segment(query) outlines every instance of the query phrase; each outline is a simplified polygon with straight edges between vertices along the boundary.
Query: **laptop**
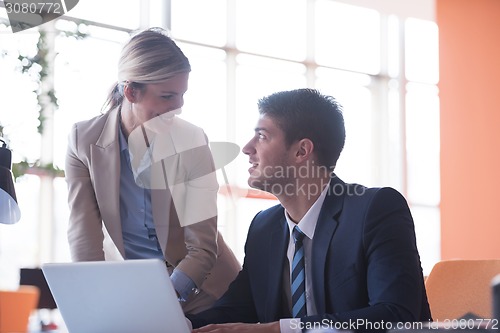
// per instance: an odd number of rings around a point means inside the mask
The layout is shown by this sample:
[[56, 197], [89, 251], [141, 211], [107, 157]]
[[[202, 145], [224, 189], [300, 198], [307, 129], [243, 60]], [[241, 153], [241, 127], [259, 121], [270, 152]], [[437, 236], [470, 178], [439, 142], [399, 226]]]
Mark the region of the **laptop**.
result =
[[42, 265], [42, 269], [56, 303], [69, 333], [136, 333], [140, 332], [155, 333], [173, 332], [178, 333], [190, 333], [188, 326], [167, 271], [166, 265], [163, 261], [155, 259], [143, 260], [105, 261], [66, 263], [54, 263]]

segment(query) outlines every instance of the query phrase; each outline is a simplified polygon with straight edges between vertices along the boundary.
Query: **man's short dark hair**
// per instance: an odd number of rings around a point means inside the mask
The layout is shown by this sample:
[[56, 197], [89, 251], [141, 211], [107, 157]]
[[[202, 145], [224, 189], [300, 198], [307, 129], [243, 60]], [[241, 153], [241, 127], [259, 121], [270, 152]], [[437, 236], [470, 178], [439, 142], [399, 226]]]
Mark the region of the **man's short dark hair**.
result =
[[288, 146], [297, 141], [306, 138], [310, 139], [313, 143], [316, 151], [319, 164], [333, 170], [344, 146], [345, 140], [345, 128], [341, 105], [331, 96], [323, 95], [318, 91], [314, 89], [299, 89], [295, 90], [278, 92], [262, 98], [258, 102], [259, 111], [261, 115], [265, 115], [273, 119], [276, 123], [278, 127], [284, 131], [286, 143]]

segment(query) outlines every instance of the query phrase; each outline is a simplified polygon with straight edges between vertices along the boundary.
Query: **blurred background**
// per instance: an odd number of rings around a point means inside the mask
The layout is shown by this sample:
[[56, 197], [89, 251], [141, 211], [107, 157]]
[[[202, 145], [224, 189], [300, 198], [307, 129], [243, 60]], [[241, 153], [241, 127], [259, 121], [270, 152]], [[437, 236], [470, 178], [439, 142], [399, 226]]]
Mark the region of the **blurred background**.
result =
[[[493, 76], [498, 90], [498, 38], [500, 26], [494, 19], [500, 14], [500, 2], [492, 0], [211, 0], [82, 0], [66, 15], [36, 28], [13, 34], [9, 27], [5, 8], [0, 7], [0, 127], [12, 151], [15, 165], [17, 198], [23, 215], [17, 225], [0, 225], [0, 288], [8, 288], [18, 283], [20, 267], [37, 267], [46, 262], [70, 261], [66, 235], [68, 217], [67, 192], [64, 177], [64, 161], [69, 129], [73, 123], [99, 115], [109, 89], [116, 80], [118, 54], [132, 31], [155, 26], [169, 28], [173, 37], [190, 60], [192, 71], [181, 117], [203, 128], [211, 141], [227, 141], [243, 146], [252, 135], [258, 116], [256, 102], [262, 96], [281, 90], [312, 87], [336, 98], [343, 106], [347, 132], [346, 145], [335, 172], [342, 180], [372, 186], [391, 186], [403, 193], [410, 205], [415, 222], [418, 245], [425, 275], [440, 258], [476, 256], [498, 257], [497, 241], [487, 237], [496, 231], [486, 228], [499, 222], [498, 213], [492, 215], [495, 196], [487, 190], [500, 184], [490, 172], [499, 162], [486, 162], [499, 151], [485, 147], [499, 142], [498, 134], [484, 137], [485, 133], [495, 133], [500, 122], [497, 106], [493, 110], [487, 99], [498, 99], [494, 81], [486, 89], [471, 78], [483, 64], [484, 75]], [[227, 193], [224, 176], [218, 175], [222, 189], [219, 196], [219, 228], [240, 260], [249, 223], [257, 212], [278, 202], [267, 196], [247, 191], [248, 158], [241, 155], [224, 168], [232, 194]], [[467, 177], [481, 177], [488, 179], [485, 183], [471, 181], [475, 187], [457, 183]], [[486, 226], [468, 217], [479, 218], [478, 211], [487, 216]], [[470, 251], [484, 245], [486, 253]], [[482, 165], [471, 174], [471, 163]], [[472, 91], [474, 100], [461, 101]], [[464, 91], [457, 85], [468, 81]]]

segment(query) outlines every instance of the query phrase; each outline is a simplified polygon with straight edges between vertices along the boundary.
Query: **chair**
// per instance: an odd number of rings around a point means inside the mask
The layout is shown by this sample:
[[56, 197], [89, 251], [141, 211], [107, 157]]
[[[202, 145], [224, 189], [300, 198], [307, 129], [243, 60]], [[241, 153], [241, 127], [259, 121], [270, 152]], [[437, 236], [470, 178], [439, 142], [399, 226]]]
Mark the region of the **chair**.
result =
[[29, 331], [28, 330], [29, 319], [32, 312], [36, 309], [39, 296], [39, 291], [37, 287], [31, 286], [20, 286], [19, 289], [11, 291], [4, 290], [0, 291], [0, 333], [17, 332], [21, 333]]
[[461, 317], [468, 313], [472, 313], [482, 318], [492, 318], [492, 297], [491, 282], [494, 277], [500, 273], [500, 260], [491, 259], [489, 260], [446, 260], [436, 263], [427, 278], [425, 283], [427, 294], [432, 316], [434, 320], [456, 319]]
[[20, 268], [20, 278], [19, 285], [30, 285], [35, 286], [39, 289], [40, 293], [37, 309], [56, 309], [57, 306], [51, 292], [46, 280], [41, 269], [42, 268]]
[[50, 289], [41, 268], [21, 268], [20, 273], [20, 285], [29, 285], [37, 287], [40, 292], [37, 307], [38, 311], [37, 318], [40, 323], [42, 332], [57, 328], [57, 326], [54, 322], [53, 313], [51, 310], [58, 308]]

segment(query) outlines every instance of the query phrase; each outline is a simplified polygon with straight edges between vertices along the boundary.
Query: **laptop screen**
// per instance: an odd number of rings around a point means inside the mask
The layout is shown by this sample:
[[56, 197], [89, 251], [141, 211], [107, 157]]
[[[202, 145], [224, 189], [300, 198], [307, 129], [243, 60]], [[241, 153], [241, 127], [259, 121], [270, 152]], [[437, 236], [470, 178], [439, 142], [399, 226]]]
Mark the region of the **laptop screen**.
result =
[[190, 331], [170, 279], [164, 262], [155, 258], [145, 260], [105, 261], [46, 264], [41, 267], [65, 323], [70, 333], [135, 333], [139, 332], [158, 333], [171, 332], [182, 333]]

